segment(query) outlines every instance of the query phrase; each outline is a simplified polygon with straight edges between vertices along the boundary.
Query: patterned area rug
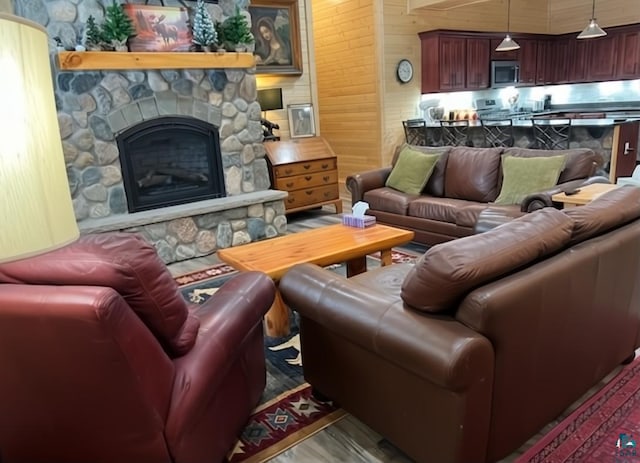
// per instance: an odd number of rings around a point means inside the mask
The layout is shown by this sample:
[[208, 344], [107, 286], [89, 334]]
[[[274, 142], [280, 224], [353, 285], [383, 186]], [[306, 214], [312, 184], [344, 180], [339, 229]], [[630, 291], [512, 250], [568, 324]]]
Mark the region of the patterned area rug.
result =
[[[265, 353], [267, 368], [267, 384], [259, 405], [254, 411], [240, 438], [228, 456], [228, 463], [250, 463], [266, 461], [344, 417], [346, 413], [333, 403], [319, 401], [312, 396], [311, 387], [303, 378], [297, 315], [293, 312], [291, 322], [291, 332], [288, 336], [280, 338], [265, 338]], [[201, 304], [214, 294], [221, 285], [237, 272], [234, 268], [226, 264], [218, 264], [204, 270], [181, 275], [175, 278], [180, 286], [183, 297], [192, 303]], [[392, 258], [394, 263], [412, 262], [423, 253], [418, 249], [393, 249]], [[371, 269], [380, 266], [379, 254], [367, 256], [367, 267]], [[333, 271], [344, 275], [347, 271], [344, 263], [327, 267]]]
[[633, 362], [626, 366], [602, 389], [559, 424], [516, 461], [518, 463], [600, 463], [604, 462], [619, 463], [640, 462], [640, 449], [637, 445], [640, 441], [640, 357]]

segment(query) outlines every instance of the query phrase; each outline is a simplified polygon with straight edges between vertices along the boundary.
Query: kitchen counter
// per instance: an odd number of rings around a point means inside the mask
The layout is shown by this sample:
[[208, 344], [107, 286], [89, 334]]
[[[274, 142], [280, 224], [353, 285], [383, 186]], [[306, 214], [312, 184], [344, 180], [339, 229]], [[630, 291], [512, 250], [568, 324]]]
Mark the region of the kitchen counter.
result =
[[[627, 122], [640, 120], [640, 116], [635, 117], [617, 118], [582, 119], [571, 119], [571, 125], [578, 127], [587, 127], [591, 126], [606, 127], [611, 127]], [[532, 127], [531, 118], [523, 119], [519, 115], [518, 118], [512, 119], [512, 125], [515, 127]], [[564, 118], [559, 118], [557, 119], [540, 119], [540, 123], [544, 124], [548, 123], [549, 125], [562, 124], [567, 120]], [[480, 120], [469, 120], [469, 127], [482, 127]], [[439, 128], [441, 124], [432, 122], [426, 124], [427, 128]], [[488, 122], [495, 122], [495, 120], [487, 119]]]

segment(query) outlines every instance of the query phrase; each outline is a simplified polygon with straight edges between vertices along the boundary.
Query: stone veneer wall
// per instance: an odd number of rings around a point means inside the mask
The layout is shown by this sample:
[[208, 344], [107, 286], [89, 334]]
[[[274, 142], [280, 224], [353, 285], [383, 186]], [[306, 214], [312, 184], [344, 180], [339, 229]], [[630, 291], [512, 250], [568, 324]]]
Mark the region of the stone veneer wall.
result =
[[[82, 233], [113, 230], [135, 231], [141, 233], [156, 246], [166, 263], [211, 253], [219, 248], [246, 243], [287, 232], [283, 200], [286, 195], [271, 190], [262, 138], [260, 107], [257, 100], [255, 69], [236, 69], [97, 71], [58, 71], [54, 43], [51, 39], [52, 65], [61, 136], [76, 218]], [[138, 123], [158, 116], [189, 116], [209, 122], [219, 128], [225, 185], [228, 197], [206, 202], [209, 211], [187, 205], [128, 214], [116, 138], [117, 134]], [[104, 5], [112, 0], [33, 0], [15, 0], [16, 13], [45, 26], [51, 38], [58, 35], [65, 44], [74, 43], [82, 32], [88, 16], [93, 15], [100, 23], [104, 15]], [[221, 0], [216, 4], [206, 4], [214, 18], [221, 20], [235, 11], [236, 1]], [[178, 6], [177, 2], [167, 0], [165, 6]], [[245, 0], [237, 2], [246, 10]]]

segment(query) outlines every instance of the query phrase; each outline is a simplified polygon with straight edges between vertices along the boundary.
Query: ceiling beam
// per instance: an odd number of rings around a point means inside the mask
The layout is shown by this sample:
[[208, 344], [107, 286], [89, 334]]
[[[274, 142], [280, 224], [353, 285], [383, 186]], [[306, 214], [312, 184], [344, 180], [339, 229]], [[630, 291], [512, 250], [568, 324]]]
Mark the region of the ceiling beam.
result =
[[408, 0], [408, 8], [410, 12], [416, 10], [430, 10], [443, 11], [466, 6], [474, 4], [487, 2], [491, 0]]

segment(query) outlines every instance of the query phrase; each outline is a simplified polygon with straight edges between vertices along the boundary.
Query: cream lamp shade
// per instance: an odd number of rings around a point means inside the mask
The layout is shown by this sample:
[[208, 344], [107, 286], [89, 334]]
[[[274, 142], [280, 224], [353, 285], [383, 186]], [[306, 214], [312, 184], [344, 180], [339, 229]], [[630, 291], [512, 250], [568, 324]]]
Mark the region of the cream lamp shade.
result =
[[63, 155], [53, 90], [46, 31], [40, 25], [15, 16], [0, 13], [0, 141], [0, 244], [0, 263], [35, 255], [61, 247], [77, 239], [79, 235], [72, 204]]

